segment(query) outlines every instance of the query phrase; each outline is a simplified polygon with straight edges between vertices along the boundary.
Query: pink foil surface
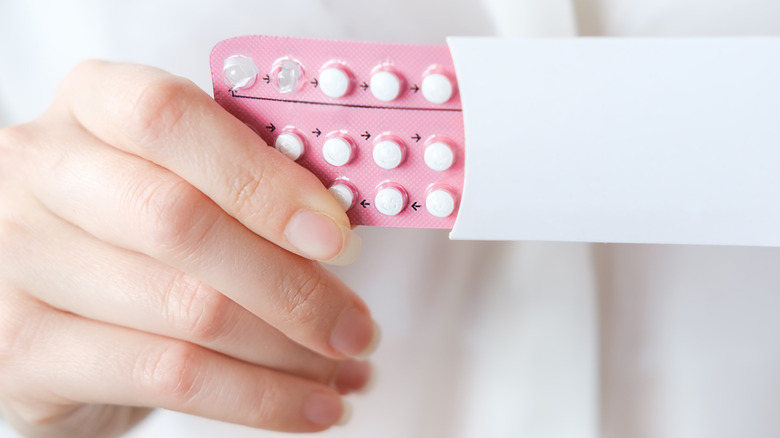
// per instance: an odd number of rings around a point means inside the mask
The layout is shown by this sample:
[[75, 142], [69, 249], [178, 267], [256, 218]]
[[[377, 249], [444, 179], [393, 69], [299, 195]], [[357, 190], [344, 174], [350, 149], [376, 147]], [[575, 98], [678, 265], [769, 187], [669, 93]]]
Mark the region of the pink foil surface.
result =
[[[356, 187], [359, 196], [354, 205], [347, 213], [353, 225], [418, 228], [452, 228], [458, 211], [445, 218], [434, 217], [425, 208], [426, 191], [433, 185], [448, 187], [458, 201], [462, 192], [464, 173], [464, 134], [462, 113], [451, 56], [446, 45], [411, 45], [256, 36], [245, 36], [222, 41], [212, 51], [211, 66], [215, 100], [260, 135], [268, 145], [273, 145], [278, 135], [287, 130], [294, 130], [304, 139], [306, 150], [297, 163], [310, 170], [328, 187], [337, 179], [346, 179]], [[238, 55], [252, 58], [260, 73], [251, 87], [231, 91], [224, 78], [223, 68], [225, 59]], [[389, 135], [401, 140], [408, 151], [401, 166], [391, 170], [382, 169], [373, 161], [372, 152], [376, 139]], [[401, 186], [408, 192], [408, 203], [401, 213], [395, 216], [382, 215], [373, 204], [377, 187], [389, 181]], [[321, 148], [328, 135], [336, 132], [348, 136], [354, 142], [356, 155], [350, 163], [341, 167], [332, 166], [323, 159]], [[432, 68], [448, 76], [455, 87], [454, 96], [445, 104], [432, 104], [425, 99], [420, 89], [424, 74]], [[322, 68], [336, 63], [351, 73], [350, 91], [342, 98], [329, 98], [319, 89], [318, 76]], [[372, 72], [379, 68], [391, 69], [402, 78], [401, 96], [390, 102], [383, 102], [375, 98], [368, 86]], [[455, 149], [456, 161], [450, 169], [440, 172], [429, 169], [423, 161], [424, 146], [435, 138], [447, 138]], [[293, 59], [302, 66], [304, 75], [299, 89], [293, 93], [281, 94], [274, 84], [273, 65], [283, 58]]]

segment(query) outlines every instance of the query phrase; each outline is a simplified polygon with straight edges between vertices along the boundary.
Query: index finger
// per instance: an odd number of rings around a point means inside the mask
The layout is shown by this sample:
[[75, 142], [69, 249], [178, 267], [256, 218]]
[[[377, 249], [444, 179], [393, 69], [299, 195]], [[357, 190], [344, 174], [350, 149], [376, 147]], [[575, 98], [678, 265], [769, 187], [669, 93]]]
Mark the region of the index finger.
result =
[[80, 65], [64, 83], [61, 89], [67, 109], [81, 125], [108, 144], [157, 164], [180, 176], [210, 198], [225, 211], [255, 233], [288, 250], [308, 258], [332, 264], [346, 264], [354, 260], [360, 249], [360, 239], [350, 228], [348, 218], [336, 201], [315, 176], [266, 145], [253, 131], [218, 105], [213, 99], [191, 82], [151, 67], [123, 65], [90, 60]]

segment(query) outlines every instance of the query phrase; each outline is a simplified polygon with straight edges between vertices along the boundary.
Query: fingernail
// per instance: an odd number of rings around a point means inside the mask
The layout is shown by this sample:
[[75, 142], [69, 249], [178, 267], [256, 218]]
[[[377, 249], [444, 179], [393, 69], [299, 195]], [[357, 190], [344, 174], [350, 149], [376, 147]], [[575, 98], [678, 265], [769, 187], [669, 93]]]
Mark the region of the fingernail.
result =
[[351, 415], [351, 409], [347, 403], [339, 397], [332, 394], [322, 393], [313, 393], [307, 399], [303, 407], [303, 413], [306, 419], [315, 424], [322, 426], [328, 426], [345, 424]]
[[332, 333], [330, 342], [332, 347], [343, 354], [356, 358], [364, 359], [371, 355], [378, 345], [380, 336], [379, 328], [367, 314], [354, 307], [350, 307], [342, 312]]
[[358, 234], [351, 229], [344, 228], [344, 239], [341, 253], [336, 257], [326, 260], [322, 260], [324, 263], [335, 266], [344, 266], [352, 263], [357, 258], [361, 251], [362, 247], [362, 240]]
[[336, 265], [343, 265], [351, 263], [357, 256], [361, 248], [361, 240], [351, 229], [341, 226], [332, 218], [322, 213], [309, 210], [300, 210], [292, 218], [285, 229], [284, 234], [290, 244], [294, 246], [300, 254], [308, 258]]
[[337, 374], [333, 382], [334, 386], [340, 393], [345, 394], [353, 392], [363, 392], [368, 390], [370, 385], [373, 380], [373, 368], [369, 362], [352, 360], [346, 360], [341, 363]]
[[375, 352], [379, 345], [381, 338], [381, 330], [377, 323], [372, 320], [372, 337], [371, 341], [367, 347], [361, 352], [353, 356], [358, 359], [368, 359]]
[[342, 399], [342, 412], [340, 418], [336, 424], [340, 426], [348, 423], [351, 419], [353, 410], [351, 404], [345, 400]]

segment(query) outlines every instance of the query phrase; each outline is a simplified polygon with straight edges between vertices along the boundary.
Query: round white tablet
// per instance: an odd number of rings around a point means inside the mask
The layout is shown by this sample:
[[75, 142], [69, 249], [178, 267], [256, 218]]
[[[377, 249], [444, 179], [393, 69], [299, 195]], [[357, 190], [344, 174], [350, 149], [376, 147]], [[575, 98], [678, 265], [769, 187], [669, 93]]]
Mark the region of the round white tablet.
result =
[[343, 166], [347, 164], [352, 160], [353, 152], [354, 152], [352, 144], [346, 139], [342, 137], [333, 137], [325, 141], [322, 148], [323, 156], [328, 163], [334, 166]]
[[453, 94], [453, 86], [449, 78], [442, 74], [432, 74], [425, 77], [423, 80], [421, 89], [424, 97], [430, 102], [436, 104], [441, 104], [450, 100]]
[[403, 189], [394, 185], [388, 185], [386, 186], [382, 186], [377, 192], [374, 200], [374, 204], [378, 211], [383, 214], [389, 216], [396, 216], [406, 207], [407, 197]]
[[339, 204], [345, 212], [349, 210], [355, 203], [356, 195], [355, 190], [346, 183], [336, 181], [328, 190], [335, 198]]
[[443, 189], [436, 189], [429, 193], [426, 198], [426, 208], [431, 215], [440, 218], [444, 218], [449, 216], [455, 211], [455, 197], [450, 191]]
[[232, 91], [236, 91], [245, 88], [251, 87], [255, 82], [259, 69], [250, 57], [239, 55], [226, 58], [223, 65], [223, 72], [225, 83], [229, 85]]
[[454, 164], [455, 158], [454, 152], [449, 144], [442, 142], [436, 142], [427, 146], [424, 152], [424, 161], [429, 168], [436, 171], [444, 171], [450, 168]]
[[287, 132], [279, 135], [276, 140], [274, 145], [276, 149], [286, 156], [294, 161], [299, 159], [304, 154], [305, 146], [303, 139], [295, 133], [291, 132]]
[[326, 96], [333, 98], [339, 98], [344, 96], [349, 89], [350, 83], [349, 75], [342, 68], [331, 67], [322, 71], [318, 80], [319, 87]]
[[378, 100], [386, 102], [394, 100], [399, 96], [401, 88], [401, 79], [395, 74], [388, 71], [380, 71], [373, 75], [370, 80], [370, 88], [372, 93]]
[[397, 142], [392, 140], [384, 140], [374, 145], [373, 152], [373, 158], [376, 164], [380, 167], [388, 170], [396, 168], [401, 164], [405, 156], [403, 146]]

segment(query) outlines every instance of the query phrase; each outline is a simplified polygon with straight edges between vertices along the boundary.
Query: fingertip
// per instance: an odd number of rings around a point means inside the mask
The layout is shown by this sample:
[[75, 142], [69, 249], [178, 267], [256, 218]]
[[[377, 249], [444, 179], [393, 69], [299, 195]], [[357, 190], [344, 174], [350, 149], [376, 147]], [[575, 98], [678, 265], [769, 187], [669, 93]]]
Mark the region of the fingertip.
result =
[[315, 392], [309, 395], [303, 407], [303, 414], [307, 421], [318, 427], [328, 427], [346, 424], [351, 416], [351, 407], [344, 399], [335, 393]]
[[343, 310], [339, 316], [330, 338], [330, 345], [332, 349], [347, 357], [359, 359], [366, 359], [375, 351], [379, 343], [381, 335], [378, 326], [371, 318], [367, 311], [354, 307], [350, 307]]
[[373, 335], [369, 344], [365, 347], [363, 351], [353, 356], [355, 358], [364, 360], [367, 359], [374, 354], [378, 347], [380, 343], [381, 339], [381, 330], [378, 324], [374, 321], [372, 321], [373, 325], [372, 330]]
[[333, 385], [340, 394], [347, 394], [355, 392], [360, 393], [368, 392], [374, 380], [374, 372], [373, 367], [370, 362], [354, 360], [346, 360], [341, 363], [336, 376], [333, 381]]
[[298, 253], [310, 259], [321, 261], [328, 264], [340, 266], [346, 265], [354, 261], [360, 252], [362, 245], [361, 238], [349, 228], [342, 225], [328, 214], [307, 209], [302, 209], [295, 213], [285, 228], [284, 235], [289, 243], [293, 246]]

